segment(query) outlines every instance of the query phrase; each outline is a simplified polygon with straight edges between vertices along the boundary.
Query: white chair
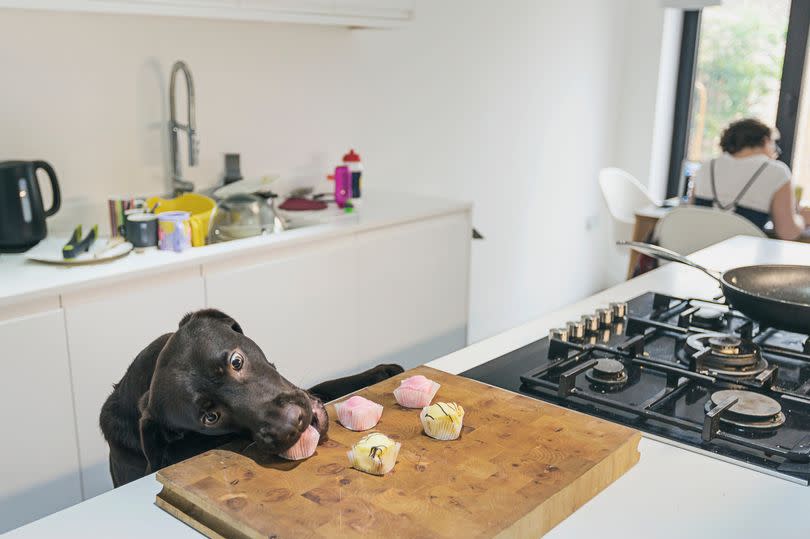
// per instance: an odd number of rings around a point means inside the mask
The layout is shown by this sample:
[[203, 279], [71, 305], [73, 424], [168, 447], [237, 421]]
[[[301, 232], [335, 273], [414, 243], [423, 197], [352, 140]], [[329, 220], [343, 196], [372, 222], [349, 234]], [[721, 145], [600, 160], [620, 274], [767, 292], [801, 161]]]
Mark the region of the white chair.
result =
[[609, 211], [614, 219], [623, 223], [630, 224], [635, 224], [635, 213], [639, 210], [650, 205], [659, 205], [652, 197], [644, 186], [634, 177], [630, 173], [618, 168], [611, 167], [599, 170], [598, 178], [601, 190]]
[[659, 220], [655, 228], [653, 236], [657, 244], [681, 254], [690, 254], [698, 250], [737, 235], [742, 235], [760, 237], [766, 237], [763, 231], [748, 220], [732, 212], [727, 212], [716, 209], [701, 207], [688, 206], [674, 209]]

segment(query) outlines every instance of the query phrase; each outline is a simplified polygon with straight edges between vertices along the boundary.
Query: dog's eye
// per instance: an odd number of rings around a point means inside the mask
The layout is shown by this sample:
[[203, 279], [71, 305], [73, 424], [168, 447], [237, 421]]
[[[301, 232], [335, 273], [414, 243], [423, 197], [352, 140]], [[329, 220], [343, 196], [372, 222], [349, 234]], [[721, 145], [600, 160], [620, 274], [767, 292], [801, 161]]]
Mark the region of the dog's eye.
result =
[[234, 370], [238, 371], [242, 368], [244, 363], [244, 359], [242, 355], [238, 352], [234, 352], [230, 358], [230, 365]]
[[212, 425], [216, 423], [217, 422], [219, 418], [219, 414], [216, 412], [206, 412], [203, 416], [203, 420], [204, 424], [208, 425]]

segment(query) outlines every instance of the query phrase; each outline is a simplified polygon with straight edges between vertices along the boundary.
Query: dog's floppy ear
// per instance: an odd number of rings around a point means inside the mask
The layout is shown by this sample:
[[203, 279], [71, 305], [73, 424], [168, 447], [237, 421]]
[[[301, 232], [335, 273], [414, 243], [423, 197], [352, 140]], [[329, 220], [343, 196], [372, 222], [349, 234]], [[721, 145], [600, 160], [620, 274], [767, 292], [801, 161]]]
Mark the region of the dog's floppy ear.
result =
[[163, 463], [165, 459], [166, 440], [163, 436], [162, 430], [160, 424], [154, 420], [147, 407], [148, 406], [149, 392], [147, 391], [140, 399], [138, 405], [140, 411], [139, 428], [139, 432], [141, 447], [143, 453], [147, 461], [147, 465], [146, 474], [151, 473], [163, 467]]
[[169, 433], [164, 426], [154, 419], [148, 408], [149, 392], [147, 391], [139, 400], [140, 417], [139, 422], [139, 433], [142, 452], [147, 460], [147, 466], [146, 473], [152, 473], [164, 467], [166, 463], [166, 449], [168, 444], [182, 437], [182, 433]]
[[194, 317], [205, 317], [214, 319], [222, 322], [233, 330], [243, 335], [244, 333], [240, 325], [231, 317], [223, 312], [216, 309], [202, 309], [197, 311], [186, 314], [181, 320], [178, 327], [181, 327], [190, 321]]

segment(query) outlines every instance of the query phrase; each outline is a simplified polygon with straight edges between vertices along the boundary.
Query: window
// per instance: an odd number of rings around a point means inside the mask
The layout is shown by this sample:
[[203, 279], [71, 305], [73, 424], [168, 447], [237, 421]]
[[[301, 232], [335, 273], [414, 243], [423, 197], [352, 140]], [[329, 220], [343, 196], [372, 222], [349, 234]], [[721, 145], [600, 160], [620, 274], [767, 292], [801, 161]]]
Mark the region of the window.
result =
[[[810, 96], [802, 98], [802, 115], [799, 119], [798, 105], [807, 44], [807, 28], [810, 23], [810, 4], [805, 0], [723, 0], [722, 5], [705, 8], [699, 12], [685, 11], [668, 189], [668, 196], [684, 194], [685, 180], [701, 163], [720, 154], [719, 141], [723, 129], [732, 121], [745, 117], [755, 117], [779, 129], [782, 137], [780, 145], [786, 150], [782, 158], [789, 166], [792, 161], [793, 142], [798, 127], [802, 150], [810, 142]], [[810, 147], [798, 157], [810, 175]], [[809, 84], [804, 84], [805, 94], [810, 94]], [[810, 176], [805, 180], [810, 187]]]
[[692, 95], [691, 114], [687, 147], [687, 163], [693, 164], [715, 157], [720, 151], [718, 146], [722, 130], [733, 120], [753, 116], [770, 125], [775, 125], [785, 50], [785, 44], [789, 12], [789, 0], [724, 0], [722, 5], [704, 9], [701, 16], [696, 70]]

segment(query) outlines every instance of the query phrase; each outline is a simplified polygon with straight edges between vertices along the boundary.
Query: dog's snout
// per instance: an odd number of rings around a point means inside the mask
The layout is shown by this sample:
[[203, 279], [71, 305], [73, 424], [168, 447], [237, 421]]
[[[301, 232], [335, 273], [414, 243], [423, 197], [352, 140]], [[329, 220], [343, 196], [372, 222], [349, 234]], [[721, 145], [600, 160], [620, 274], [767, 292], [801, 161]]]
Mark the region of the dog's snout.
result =
[[306, 427], [306, 417], [305, 410], [301, 407], [297, 405], [287, 405], [282, 412], [282, 421], [287, 424], [301, 430]]
[[310, 408], [294, 403], [286, 403], [281, 408], [275, 407], [268, 410], [265, 422], [255, 431], [257, 440], [271, 446], [288, 446], [294, 443], [312, 421], [312, 412]]

